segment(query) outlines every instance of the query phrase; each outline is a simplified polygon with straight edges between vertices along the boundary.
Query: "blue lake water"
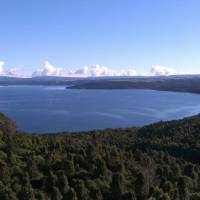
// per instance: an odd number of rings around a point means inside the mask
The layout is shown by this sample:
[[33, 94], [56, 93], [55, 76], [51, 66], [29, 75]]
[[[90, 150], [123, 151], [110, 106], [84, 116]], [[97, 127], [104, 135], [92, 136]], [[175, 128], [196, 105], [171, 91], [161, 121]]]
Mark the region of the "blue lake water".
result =
[[154, 91], [150, 90], [75, 90], [65, 89], [65, 87], [39, 86], [7, 86], [3, 87], [0, 87], [0, 111], [6, 114], [16, 121], [18, 129], [31, 132], [42, 132], [78, 131], [95, 129], [125, 127], [139, 126], [162, 120], [167, 120], [176, 119], [200, 113], [200, 95], [196, 94]]

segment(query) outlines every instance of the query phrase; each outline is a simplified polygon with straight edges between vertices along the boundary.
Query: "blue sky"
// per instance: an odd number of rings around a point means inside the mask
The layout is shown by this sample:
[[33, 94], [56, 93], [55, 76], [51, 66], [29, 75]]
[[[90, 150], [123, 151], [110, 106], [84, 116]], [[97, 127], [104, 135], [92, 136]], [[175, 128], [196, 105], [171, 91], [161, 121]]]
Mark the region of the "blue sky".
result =
[[200, 0], [29, 0], [0, 0], [1, 9], [0, 14], [0, 26], [1, 30], [0, 39], [0, 60], [5, 61], [5, 68], [23, 68], [28, 71], [33, 71], [37, 68], [41, 68], [46, 59], [56, 66], [72, 69], [80, 68], [85, 65], [98, 64], [114, 69], [134, 68], [140, 73], [147, 73], [152, 66], [156, 65], [170, 67], [181, 73], [200, 73]]

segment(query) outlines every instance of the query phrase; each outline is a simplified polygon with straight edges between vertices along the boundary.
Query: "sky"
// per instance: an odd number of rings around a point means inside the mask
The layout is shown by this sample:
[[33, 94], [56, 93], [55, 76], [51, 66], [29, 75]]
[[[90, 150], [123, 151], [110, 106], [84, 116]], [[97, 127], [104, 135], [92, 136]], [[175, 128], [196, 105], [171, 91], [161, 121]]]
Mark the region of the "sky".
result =
[[0, 75], [8, 75], [19, 76], [27, 74], [36, 76], [45, 75], [97, 76], [102, 75], [159, 75], [184, 74], [200, 74], [200, 0], [33, 0], [29, 1], [25, 0], [0, 0], [0, 27], [1, 31], [0, 38]]

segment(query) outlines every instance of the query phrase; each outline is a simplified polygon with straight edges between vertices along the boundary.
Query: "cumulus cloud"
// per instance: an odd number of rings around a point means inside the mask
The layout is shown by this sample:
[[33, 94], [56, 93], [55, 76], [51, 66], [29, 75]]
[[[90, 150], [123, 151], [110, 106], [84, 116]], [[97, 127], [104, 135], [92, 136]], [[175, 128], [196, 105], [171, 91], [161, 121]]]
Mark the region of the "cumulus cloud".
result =
[[104, 66], [96, 64], [96, 65], [89, 66], [85, 66], [82, 68], [78, 69], [73, 72], [72, 71], [72, 75], [81, 76], [88, 77], [92, 77], [107, 76], [111, 76], [113, 75], [113, 71], [110, 69]]
[[[28, 73], [21, 68], [12, 68], [6, 69], [4, 66], [4, 61], [0, 61], [0, 76], [22, 77], [46, 76], [53, 76], [74, 77], [93, 77], [114, 76], [135, 76], [139, 74], [137, 73], [137, 72], [134, 68], [124, 69], [113, 69], [106, 67], [102, 65], [96, 64], [89, 66], [84, 66], [81, 68], [73, 70], [69, 70], [65, 68], [57, 67], [51, 64], [49, 63], [51, 62], [46, 61], [42, 67], [34, 71], [32, 74]], [[177, 74], [175, 69], [157, 65], [159, 66], [154, 66], [151, 68], [149, 73], [140, 74], [139, 75], [146, 76], [167, 76]]]
[[5, 76], [16, 77], [25, 77], [23, 78], [27, 77], [30, 77], [30, 74], [26, 72], [21, 68], [13, 68], [5, 70]]
[[4, 76], [17, 77], [26, 77], [31, 76], [27, 74], [23, 69], [19, 68], [14, 68], [6, 69], [4, 66], [5, 62], [4, 61], [0, 61], [0, 76]]
[[121, 69], [115, 70], [117, 69], [111, 69], [101, 65], [97, 64], [90, 66], [86, 66], [81, 69], [76, 70], [75, 73], [77, 75], [91, 77], [109, 76], [133, 76], [137, 75], [137, 74], [136, 70], [132, 69]]
[[74, 70], [67, 70], [63, 68], [52, 66], [47, 60], [44, 65], [41, 69], [36, 70], [33, 74], [33, 76], [60, 76], [79, 77], [92, 77], [111, 76], [133, 76], [137, 75], [136, 71], [134, 69], [120, 70], [116, 70], [110, 69], [104, 66], [97, 64], [90, 66], [85, 66], [82, 68]]
[[150, 74], [156, 76], [166, 76], [173, 75], [177, 74], [175, 69], [167, 67], [161, 66], [153, 66], [151, 69]]
[[71, 75], [75, 75], [88, 76], [89, 71], [89, 67], [88, 66], [84, 66], [83, 68], [75, 70], [76, 71], [70, 71], [69, 74]]
[[47, 61], [46, 61], [43, 67], [44, 68], [38, 69], [33, 73], [33, 76], [62, 76], [63, 74], [63, 77], [65, 73], [66, 73], [64, 69], [63, 68], [55, 67], [52, 65]]
[[4, 71], [4, 61], [0, 61], [0, 75], [3, 75]]

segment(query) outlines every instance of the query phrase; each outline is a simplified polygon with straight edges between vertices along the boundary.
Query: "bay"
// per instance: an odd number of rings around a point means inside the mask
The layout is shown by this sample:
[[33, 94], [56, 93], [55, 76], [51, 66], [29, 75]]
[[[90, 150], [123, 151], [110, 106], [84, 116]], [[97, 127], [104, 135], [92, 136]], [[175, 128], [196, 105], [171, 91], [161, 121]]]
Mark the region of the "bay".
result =
[[195, 114], [200, 113], [200, 95], [197, 94], [146, 90], [71, 90], [61, 86], [7, 86], [3, 87], [0, 87], [0, 111], [11, 117], [16, 122], [18, 130], [41, 133], [49, 133], [67, 131], [84, 131], [96, 129], [113, 128], [120, 128], [137, 126], [141, 126], [162, 120], [167, 120], [178, 119], [186, 116], [190, 116]]

